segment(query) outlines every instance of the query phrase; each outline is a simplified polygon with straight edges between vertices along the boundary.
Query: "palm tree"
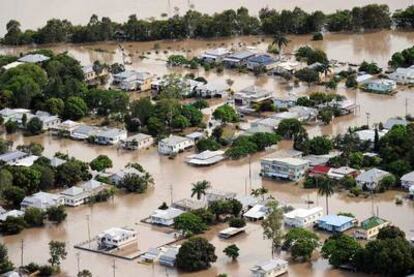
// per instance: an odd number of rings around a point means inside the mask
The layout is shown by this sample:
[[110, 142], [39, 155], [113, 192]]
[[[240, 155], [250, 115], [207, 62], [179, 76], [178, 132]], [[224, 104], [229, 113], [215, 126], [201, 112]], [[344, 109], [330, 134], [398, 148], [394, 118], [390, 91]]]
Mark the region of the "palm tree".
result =
[[196, 195], [198, 200], [202, 199], [201, 198], [201, 196], [206, 195], [206, 191], [211, 187], [210, 182], [203, 180], [204, 181], [199, 181], [195, 183], [192, 184], [192, 192], [191, 196], [192, 198], [195, 194]]
[[327, 76], [330, 72], [331, 66], [329, 62], [330, 61], [326, 61], [322, 63], [321, 66], [321, 70], [323, 74], [324, 72], [325, 79], [326, 81]]
[[326, 197], [326, 211], [328, 215], [329, 213], [328, 198], [334, 194], [334, 191], [333, 184], [329, 179], [325, 178], [317, 180], [318, 186], [318, 194]]
[[273, 40], [271, 45], [277, 45], [279, 50], [279, 56], [280, 56], [282, 51], [282, 47], [287, 46], [287, 45], [289, 42], [289, 41], [284, 33], [278, 32], [273, 36]]
[[267, 189], [263, 187], [259, 187], [261, 188], [253, 189], [251, 191], [251, 195], [255, 197], [259, 197], [260, 196], [262, 197], [262, 201], [264, 201], [264, 196], [267, 192], [268, 194], [268, 189]]

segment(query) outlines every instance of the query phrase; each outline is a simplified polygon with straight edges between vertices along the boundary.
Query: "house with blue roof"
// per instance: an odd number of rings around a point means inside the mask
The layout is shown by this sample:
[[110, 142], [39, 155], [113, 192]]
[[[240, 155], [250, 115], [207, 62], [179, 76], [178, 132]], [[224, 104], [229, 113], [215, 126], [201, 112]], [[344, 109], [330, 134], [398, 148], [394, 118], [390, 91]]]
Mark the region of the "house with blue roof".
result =
[[325, 216], [320, 218], [317, 222], [317, 227], [328, 232], [337, 233], [341, 233], [347, 230], [352, 228], [357, 224], [357, 220], [355, 218], [341, 215], [327, 215]]
[[269, 55], [265, 54], [260, 54], [262, 55], [257, 55], [252, 57], [247, 60], [246, 65], [249, 70], [255, 70], [261, 68], [265, 69], [266, 70], [271, 70], [276, 67], [277, 62], [274, 58]]

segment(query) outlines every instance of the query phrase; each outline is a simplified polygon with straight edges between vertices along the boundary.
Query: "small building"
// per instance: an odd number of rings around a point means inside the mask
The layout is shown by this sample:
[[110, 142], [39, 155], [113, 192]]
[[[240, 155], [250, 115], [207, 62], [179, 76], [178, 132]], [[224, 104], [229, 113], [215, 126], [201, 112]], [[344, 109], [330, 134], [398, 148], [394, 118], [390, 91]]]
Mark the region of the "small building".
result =
[[411, 172], [406, 174], [402, 176], [400, 180], [401, 182], [401, 186], [406, 189], [408, 189], [412, 186], [414, 186], [414, 171]]
[[408, 190], [409, 190], [409, 195], [410, 199], [414, 199], [414, 185], [410, 186]]
[[100, 77], [101, 78], [105, 78], [109, 73], [107, 69], [105, 68], [103, 68], [101, 72], [99, 74], [94, 70], [93, 65], [85, 65], [87, 66], [83, 66], [82, 69], [85, 80], [88, 84], [96, 84]]
[[101, 128], [95, 135], [95, 143], [105, 145], [113, 145], [118, 143], [127, 138], [127, 131], [122, 129], [114, 128]]
[[221, 231], [220, 231], [218, 236], [223, 239], [228, 239], [244, 232], [245, 232], [245, 227], [241, 228], [230, 227], [225, 229]]
[[391, 118], [386, 121], [384, 125], [383, 124], [384, 129], [390, 130], [395, 126], [399, 125], [403, 126], [407, 126], [409, 122], [405, 119], [404, 118], [400, 118], [396, 117], [397, 118]]
[[246, 212], [260, 202], [260, 201], [258, 198], [251, 195], [237, 195], [235, 199], [241, 203], [242, 205], [242, 212]]
[[186, 139], [187, 138], [191, 140], [195, 143], [197, 143], [197, 142], [205, 137], [205, 134], [202, 132], [197, 132], [197, 131], [186, 135]]
[[348, 176], [354, 177], [355, 178], [358, 174], [358, 170], [351, 168], [352, 167], [342, 166], [344, 167], [336, 168], [331, 168], [327, 174], [328, 177], [335, 180], [340, 180]]
[[97, 236], [97, 242], [99, 247], [102, 248], [121, 248], [127, 245], [138, 242], [137, 241], [137, 232], [134, 230], [125, 228], [121, 228], [113, 227], [101, 233]]
[[48, 130], [56, 127], [61, 124], [61, 120], [58, 116], [54, 115], [51, 115], [50, 113], [42, 111], [38, 111], [35, 113], [35, 117], [37, 117], [42, 123], [42, 129], [44, 130]]
[[228, 49], [224, 48], [215, 48], [217, 49], [208, 50], [202, 54], [199, 58], [204, 62], [211, 63], [215, 63], [222, 62], [224, 58], [230, 55], [230, 51]]
[[271, 259], [271, 260], [256, 264], [250, 270], [252, 274], [251, 276], [254, 277], [276, 277], [284, 274], [287, 273], [288, 269], [288, 262], [282, 259]]
[[376, 237], [381, 229], [385, 227], [390, 225], [390, 222], [380, 218], [376, 216], [373, 216], [361, 222], [360, 227], [355, 230], [354, 235], [356, 238], [360, 239], [369, 240]]
[[81, 124], [77, 122], [69, 120], [67, 120], [54, 127], [50, 128], [52, 135], [64, 137], [69, 137], [72, 135], [73, 131], [77, 129]]
[[198, 154], [194, 154], [187, 157], [187, 163], [196, 166], [209, 166], [217, 163], [225, 159], [225, 152], [221, 150], [215, 151], [205, 150], [207, 151], [202, 152]]
[[10, 69], [14, 68], [20, 65], [24, 64], [24, 63], [17, 61], [13, 61], [15, 62], [12, 62], [3, 66], [2, 67], [3, 70], [6, 71]]
[[281, 120], [286, 119], [291, 119], [293, 118], [303, 122], [314, 121], [317, 119], [318, 114], [318, 110], [314, 108], [301, 106], [295, 106], [291, 108], [290, 107], [289, 111], [274, 114], [270, 117]]
[[256, 86], [251, 86], [238, 91], [234, 96], [234, 103], [238, 111], [245, 113], [251, 113], [256, 111], [255, 106], [268, 101], [272, 101], [272, 92]]
[[326, 176], [331, 169], [330, 167], [323, 165], [314, 165], [309, 171], [308, 176], [313, 177], [322, 176]]
[[369, 190], [375, 190], [378, 186], [381, 180], [385, 177], [391, 175], [389, 172], [375, 168], [371, 169], [363, 172], [359, 175], [356, 178], [357, 185], [362, 188], [365, 188]]
[[79, 125], [79, 126], [75, 128], [71, 131], [70, 136], [72, 139], [81, 140], [85, 140], [92, 137], [95, 137], [98, 132], [99, 132], [99, 128], [98, 128], [94, 126], [83, 125]]
[[373, 75], [367, 74], [360, 74], [356, 77], [356, 81], [358, 85], [362, 85], [365, 84], [370, 81], [373, 77]]
[[125, 176], [130, 175], [136, 175], [143, 176], [141, 175], [145, 174], [138, 170], [133, 167], [127, 167], [125, 168], [120, 170], [110, 176], [111, 183], [115, 185], [117, 185], [122, 181]]
[[28, 208], [33, 207], [31, 208], [36, 208], [44, 210], [46, 210], [51, 207], [54, 207], [64, 205], [64, 197], [61, 195], [44, 192], [41, 191], [26, 197], [23, 200], [20, 205], [21, 206], [21, 210], [24, 211]]
[[172, 226], [174, 223], [174, 219], [181, 215], [184, 211], [179, 209], [173, 208], [169, 207], [171, 208], [169, 208], [165, 210], [158, 209], [154, 211], [152, 215], [150, 217], [151, 223], [154, 224], [165, 226]]
[[216, 201], [229, 200], [236, 199], [234, 198], [238, 195], [237, 194], [233, 192], [229, 192], [213, 189], [209, 189], [206, 193], [205, 197], [206, 197], [207, 202], [210, 203]]
[[326, 215], [317, 220], [317, 224], [318, 228], [329, 232], [336, 233], [341, 233], [349, 229], [354, 227], [357, 222], [358, 221], [354, 218], [340, 215]]
[[272, 74], [277, 75], [289, 74], [293, 74], [298, 70], [301, 68], [301, 63], [300, 63], [296, 61], [280, 61], [278, 62], [277, 62], [273, 70], [272, 69]]
[[251, 123], [251, 127], [255, 127], [262, 126], [268, 128], [273, 131], [274, 131], [277, 129], [280, 122], [280, 120], [279, 119], [269, 118], [264, 118], [255, 121]]
[[98, 181], [92, 179], [79, 186], [73, 186], [65, 190], [60, 193], [64, 198], [64, 203], [68, 206], [75, 207], [83, 204], [89, 202], [90, 198], [98, 193], [104, 189], [105, 189], [106, 185]]
[[253, 52], [247, 51], [240, 51], [229, 55], [223, 59], [223, 63], [226, 67], [233, 68], [242, 66], [246, 64], [247, 60], [255, 55]]
[[329, 153], [322, 155], [314, 155], [314, 154], [303, 156], [302, 158], [310, 163], [310, 166], [325, 165], [327, 164], [329, 160], [335, 157], [337, 157], [341, 155], [341, 152], [337, 151], [333, 151]]
[[168, 247], [164, 252], [163, 251], [159, 257], [159, 261], [160, 265], [171, 267], [175, 267], [176, 263], [176, 257], [179, 251], [179, 247]]
[[36, 161], [41, 157], [39, 156], [34, 155], [30, 155], [21, 159], [15, 160], [17, 161], [7, 163], [7, 164], [15, 166], [18, 166], [29, 167], [33, 165], [35, 161]]
[[385, 94], [393, 92], [397, 87], [396, 82], [392, 80], [386, 79], [378, 79], [374, 80], [371, 80], [364, 84], [364, 86], [367, 91], [383, 94]]
[[167, 155], [171, 155], [179, 153], [184, 151], [185, 150], [194, 146], [194, 141], [191, 140], [187, 138], [174, 135], [170, 135], [170, 136], [159, 141], [158, 146], [158, 150], [160, 154]]
[[[363, 130], [360, 130], [355, 132], [355, 133], [361, 141], [370, 141], [373, 143], [375, 140], [375, 130], [371, 129], [367, 129]], [[378, 130], [378, 137], [381, 138], [389, 131], [385, 129], [382, 130]]]
[[196, 87], [195, 90], [196, 95], [197, 95], [203, 98], [223, 98], [227, 96], [230, 89], [230, 88], [225, 82], [219, 81], [214, 81]]
[[392, 73], [387, 76], [392, 80], [393, 80], [399, 84], [406, 85], [414, 84], [414, 66], [411, 66], [407, 68], [398, 68]]
[[289, 179], [287, 180], [297, 181], [304, 177], [309, 167], [309, 162], [305, 160], [301, 159], [287, 157], [285, 158], [265, 158], [261, 160], [261, 176], [265, 177], [276, 178]]
[[2, 211], [0, 214], [0, 222], [6, 221], [5, 220], [9, 217], [23, 217], [25, 213], [23, 211], [17, 210], [10, 210], [8, 211]]
[[257, 204], [253, 206], [253, 207], [243, 214], [243, 217], [251, 221], [256, 221], [265, 219], [269, 211], [269, 210], [265, 205], [259, 204]]
[[131, 150], [136, 150], [143, 149], [151, 147], [154, 143], [154, 140], [152, 136], [146, 134], [140, 133], [133, 136], [127, 137], [128, 138], [120, 140], [121, 145], [124, 149]]
[[30, 63], [39, 64], [49, 60], [50, 58], [44, 55], [40, 54], [28, 54], [18, 59], [19, 62], [26, 63]]
[[28, 153], [16, 150], [15, 151], [11, 151], [0, 155], [0, 161], [5, 162], [3, 163], [11, 164], [16, 162], [20, 160], [29, 156], [29, 154]]
[[0, 114], [4, 121], [4, 122], [13, 121], [11, 122], [16, 122], [19, 127], [22, 128], [23, 126], [22, 121], [23, 115], [26, 115], [27, 121], [32, 117], [33, 117], [30, 110], [26, 109], [19, 108], [13, 109], [7, 108], [3, 108], [5, 109], [0, 110]]
[[197, 200], [188, 198], [183, 198], [185, 199], [182, 199], [173, 203], [172, 203], [171, 207], [185, 211], [191, 211], [206, 208], [207, 204], [206, 201]]
[[273, 97], [273, 102], [276, 108], [281, 109], [288, 109], [295, 106], [298, 98], [296, 95], [290, 95], [287, 97]]
[[154, 77], [151, 73], [147, 72], [138, 72], [134, 70], [126, 70], [126, 71], [113, 75], [114, 78], [113, 83], [123, 90], [128, 91], [133, 91], [137, 90], [140, 91], [146, 91], [151, 90], [151, 85], [153, 81], [153, 77]]
[[308, 209], [299, 208], [285, 214], [284, 215], [284, 221], [285, 225], [292, 227], [305, 227], [313, 225], [313, 224], [323, 216], [323, 209], [320, 207], [316, 207]]
[[67, 161], [68, 160], [61, 159], [57, 157], [54, 157], [50, 159], [50, 165], [55, 168], [56, 168], [61, 165], [66, 163]]
[[274, 133], [275, 129], [267, 126], [261, 125], [255, 125], [257, 126], [252, 126], [246, 130], [245, 131], [245, 132], [240, 135], [248, 136], [251, 136], [258, 133]]
[[277, 62], [274, 58], [267, 54], [262, 54], [260, 55], [256, 55], [247, 59], [246, 64], [247, 68], [250, 70], [254, 70], [263, 69], [267, 71], [271, 70], [275, 68], [277, 64]]

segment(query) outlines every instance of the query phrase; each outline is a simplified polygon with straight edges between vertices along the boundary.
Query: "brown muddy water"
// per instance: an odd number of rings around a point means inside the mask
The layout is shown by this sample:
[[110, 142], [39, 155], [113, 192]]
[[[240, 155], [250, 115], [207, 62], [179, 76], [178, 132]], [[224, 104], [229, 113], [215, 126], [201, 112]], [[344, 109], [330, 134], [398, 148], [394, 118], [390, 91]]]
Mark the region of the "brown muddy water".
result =
[[53, 18], [67, 19], [76, 24], [84, 24], [88, 22], [91, 15], [96, 14], [99, 16], [107, 16], [116, 21], [121, 22], [126, 21], [129, 15], [136, 14], [140, 18], [160, 17], [164, 13], [172, 15], [178, 11], [181, 15], [190, 8], [207, 13], [219, 12], [225, 9], [236, 9], [242, 6], [246, 7], [250, 10], [251, 14], [257, 14], [260, 9], [266, 7], [278, 9], [292, 9], [297, 6], [307, 11], [321, 10], [325, 12], [333, 12], [338, 9], [349, 9], [355, 6], [360, 6], [375, 3], [389, 5], [391, 10], [404, 8], [413, 3], [411, 0], [321, 0], [317, 1], [309, 0], [254, 0], [256, 1], [246, 0], [207, 1], [199, 0], [120, 0], [116, 1], [106, 0], [72, 0], [68, 1], [54, 0], [16, 0], [10, 1], [2, 0], [0, 3], [0, 26], [2, 26], [0, 35], [4, 35], [6, 23], [11, 19], [15, 19], [21, 22], [24, 29], [29, 28], [34, 29], [44, 25], [48, 19]]
[[[129, 162], [139, 162], [154, 176], [155, 186], [143, 195], [118, 195], [113, 202], [68, 209], [68, 219], [60, 225], [26, 230], [19, 235], [0, 238], [8, 247], [12, 261], [19, 265], [21, 240], [24, 240], [24, 261], [46, 262], [48, 258], [48, 242], [53, 239], [68, 242], [68, 257], [63, 263], [63, 271], [70, 276], [75, 276], [77, 268], [76, 250], [73, 245], [88, 239], [86, 215], [91, 215], [90, 223], [92, 236], [112, 226], [130, 226], [136, 228], [139, 234], [139, 246], [143, 251], [152, 246], [157, 246], [169, 240], [167, 235], [138, 222], [146, 217], [164, 201], [171, 202], [171, 186], [174, 201], [190, 196], [191, 183], [204, 179], [211, 181], [214, 188], [242, 194], [250, 190], [248, 161], [229, 161], [207, 168], [196, 168], [188, 166], [184, 161], [188, 153], [183, 153], [174, 160], [159, 156], [155, 148], [139, 152], [118, 151], [112, 147], [98, 146], [44, 135], [35, 137], [23, 137], [18, 135], [9, 137], [16, 145], [37, 141], [45, 146], [45, 155], [50, 156], [59, 150], [88, 162], [100, 154], [107, 154], [114, 161], [114, 170], [122, 168]], [[287, 52], [291, 52], [300, 45], [311, 44], [327, 51], [329, 58], [344, 61], [359, 62], [363, 60], [374, 61], [384, 67], [392, 53], [413, 45], [414, 33], [384, 31], [375, 33], [351, 35], [341, 34], [330, 34], [321, 42], [311, 42], [309, 36], [292, 37]], [[263, 239], [260, 225], [248, 224], [247, 235], [223, 242], [217, 238], [217, 227], [204, 235], [216, 246], [217, 261], [209, 270], [197, 273], [198, 276], [215, 276], [219, 273], [227, 273], [231, 276], [249, 276], [248, 270], [255, 262], [270, 258], [270, 242]], [[361, 110], [355, 114], [337, 119], [331, 125], [308, 127], [311, 134], [333, 134], [345, 132], [348, 127], [367, 123], [366, 112], [370, 113], [370, 124], [386, 120], [389, 116], [404, 116], [406, 100], [408, 112], [414, 114], [414, 94], [412, 89], [400, 88], [400, 92], [393, 96], [383, 96], [348, 90], [341, 85], [338, 92], [356, 100]], [[241, 42], [251, 46], [255, 43], [258, 49], [265, 49], [268, 42], [256, 44], [262, 40], [256, 36], [221, 40], [197, 41], [160, 42], [159, 55], [153, 49], [155, 43], [126, 43], [122, 45], [132, 56], [132, 68], [149, 71], [160, 76], [171, 71], [188, 72], [183, 70], [167, 68], [164, 61], [170, 53], [185, 53], [190, 56], [198, 54], [208, 47], [223, 45], [237, 48]], [[395, 198], [404, 192], [388, 192], [376, 196], [373, 205], [371, 199], [351, 198], [338, 193], [329, 199], [331, 212], [350, 211], [362, 220], [371, 215], [372, 207], [382, 216], [403, 229], [409, 237], [414, 236], [414, 202], [406, 200], [401, 206], [394, 205]], [[235, 90], [254, 84], [270, 89], [278, 96], [285, 96], [291, 93], [300, 95], [325, 88], [301, 86], [297, 87], [278, 78], [264, 76], [257, 78], [249, 74], [241, 74], [226, 70], [221, 74], [201, 70], [193, 72], [210, 80], [231, 78], [235, 81], [233, 86]], [[293, 183], [265, 181], [260, 178], [260, 158], [263, 154], [252, 157], [252, 189], [264, 185], [278, 201], [300, 207], [309, 199], [324, 207], [324, 199], [319, 199], [315, 191], [302, 189]], [[85, 65], [97, 60], [108, 63], [121, 62], [121, 53], [116, 44], [68, 45], [51, 47], [58, 52], [67, 51]], [[158, 266], [144, 265], [117, 259], [116, 264], [116, 276], [177, 276], [177, 271]], [[311, 263], [290, 264], [289, 276], [356, 276], [350, 273], [331, 269], [324, 259], [315, 260]], [[113, 259], [106, 256], [80, 251], [80, 267], [90, 269], [95, 276], [113, 276]], [[241, 250], [238, 262], [231, 262], [221, 251], [234, 241]], [[2, 48], [0, 52], [17, 54], [27, 49], [21, 48]], [[289, 143], [282, 143], [281, 148], [289, 147]], [[143, 52], [149, 58], [139, 59]], [[197, 276], [194, 274], [182, 274], [186, 276]], [[168, 49], [169, 53], [162, 53]]]

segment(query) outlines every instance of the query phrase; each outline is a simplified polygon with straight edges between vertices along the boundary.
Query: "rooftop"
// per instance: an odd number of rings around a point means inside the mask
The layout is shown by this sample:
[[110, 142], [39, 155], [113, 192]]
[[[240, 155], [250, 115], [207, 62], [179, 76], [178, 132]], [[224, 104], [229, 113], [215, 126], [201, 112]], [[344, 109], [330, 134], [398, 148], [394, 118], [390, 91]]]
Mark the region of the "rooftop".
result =
[[49, 60], [50, 58], [44, 55], [40, 54], [29, 54], [24, 56], [17, 60], [20, 62], [29, 63], [40, 63]]
[[304, 218], [319, 212], [321, 212], [324, 210], [320, 207], [315, 207], [309, 209], [299, 208], [285, 214], [284, 216], [290, 218], [295, 218], [299, 217], [300, 218]]
[[267, 161], [283, 163], [291, 165], [298, 166], [309, 164], [309, 161], [302, 159], [295, 158], [291, 157], [284, 157], [278, 158], [274, 157], [276, 158], [264, 158], [263, 160]]
[[414, 182], [414, 171], [411, 172], [406, 174], [401, 177], [401, 181], [410, 182]]
[[259, 55], [249, 58], [248, 60], [249, 62], [258, 63], [265, 65], [275, 63], [273, 62], [277, 62], [271, 56], [266, 54], [261, 54], [263, 55]]
[[18, 159], [21, 159], [28, 156], [28, 154], [24, 152], [16, 150], [14, 151], [13, 151], [3, 154], [0, 155], [0, 161], [3, 161], [7, 163], [7, 162]]
[[339, 227], [345, 224], [354, 220], [355, 220], [354, 218], [340, 215], [326, 215], [319, 219], [319, 222], [323, 222], [326, 224]]
[[150, 216], [152, 217], [161, 218], [167, 220], [173, 219], [185, 212], [179, 209], [173, 208], [169, 207], [171, 208], [169, 208], [165, 210], [158, 209], [154, 211], [154, 213]]
[[282, 265], [285, 266], [287, 265], [287, 261], [286, 261], [282, 259], [272, 259], [267, 261], [259, 263], [252, 267], [251, 270], [252, 271], [254, 272], [259, 271], [269, 272], [278, 267]]
[[160, 142], [167, 145], [174, 146], [180, 143], [182, 143], [189, 140], [188, 138], [183, 137], [174, 135], [170, 135], [170, 136], [161, 140]]
[[368, 230], [380, 225], [381, 225], [387, 222], [387, 221], [378, 217], [374, 216], [373, 216], [361, 222], [361, 228], [365, 230]]
[[376, 168], [372, 168], [372, 169], [362, 172], [361, 174], [356, 177], [356, 181], [365, 183], [378, 182], [384, 177], [391, 174], [389, 172]]

